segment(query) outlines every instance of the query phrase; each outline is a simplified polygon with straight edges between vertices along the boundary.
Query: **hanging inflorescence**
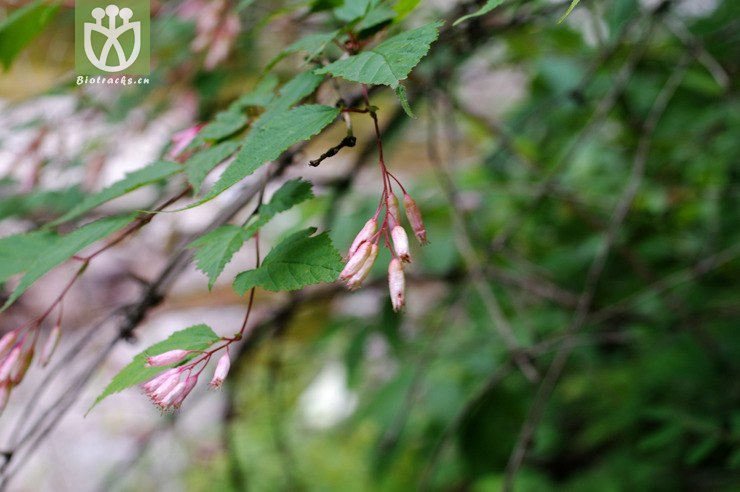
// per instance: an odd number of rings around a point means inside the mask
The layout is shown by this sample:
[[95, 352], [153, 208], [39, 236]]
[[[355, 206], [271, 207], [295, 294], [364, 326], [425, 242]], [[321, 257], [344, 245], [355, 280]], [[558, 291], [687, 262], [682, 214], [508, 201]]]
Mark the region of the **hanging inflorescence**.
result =
[[[392, 255], [388, 270], [388, 278], [391, 301], [395, 311], [400, 311], [405, 305], [405, 287], [404, 264], [411, 261], [407, 231], [402, 225], [398, 199], [393, 189], [394, 182], [403, 194], [403, 203], [405, 214], [414, 233], [421, 245], [427, 244], [427, 236], [421, 213], [416, 203], [396, 177], [388, 170], [383, 157], [382, 143], [375, 109], [370, 105], [365, 87], [365, 96], [368, 109], [360, 112], [368, 112], [373, 119], [378, 143], [379, 159], [383, 183], [383, 192], [376, 212], [365, 224], [351, 244], [347, 257], [348, 260], [339, 278], [352, 290], [358, 289], [368, 275], [378, 255], [381, 237]], [[378, 221], [384, 210], [382, 221]]]

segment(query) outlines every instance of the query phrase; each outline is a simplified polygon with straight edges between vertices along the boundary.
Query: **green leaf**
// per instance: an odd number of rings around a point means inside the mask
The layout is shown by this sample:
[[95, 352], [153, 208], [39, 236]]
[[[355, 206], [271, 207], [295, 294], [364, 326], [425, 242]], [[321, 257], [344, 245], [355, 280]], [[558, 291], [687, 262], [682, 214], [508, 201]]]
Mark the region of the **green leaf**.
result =
[[66, 222], [81, 216], [104, 203], [119, 197], [135, 190], [143, 186], [155, 183], [172, 175], [182, 170], [182, 166], [177, 163], [166, 161], [158, 161], [139, 170], [129, 173], [121, 180], [95, 194], [89, 196], [71, 210], [51, 223], [52, 226]]
[[316, 74], [311, 71], [303, 72], [296, 76], [284, 85], [279, 91], [279, 95], [266, 107], [267, 111], [262, 115], [255, 126], [257, 128], [264, 124], [272, 118], [282, 113], [309, 95], [312, 94], [324, 79], [323, 76]]
[[238, 149], [239, 144], [233, 141], [225, 141], [211, 148], [199, 152], [190, 157], [185, 164], [185, 172], [189, 182], [193, 188], [196, 194], [200, 192], [200, 188], [204, 179], [211, 170], [230, 156]]
[[332, 282], [336, 280], [343, 267], [341, 256], [333, 246], [327, 233], [323, 233], [317, 236], [310, 237], [317, 229], [309, 228], [291, 235], [271, 250], [259, 268], [240, 273], [236, 278], [233, 286], [235, 291], [242, 295], [256, 285], [271, 291], [290, 291], [300, 289], [306, 286], [323, 282]]
[[317, 33], [305, 36], [287, 47], [272, 59], [265, 69], [267, 71], [271, 70], [275, 65], [289, 55], [303, 51], [308, 53], [306, 62], [311, 61], [323, 51], [326, 46], [341, 32], [337, 30], [329, 33]]
[[194, 140], [197, 142], [202, 142], [208, 140], [212, 140], [216, 141], [227, 137], [235, 133], [244, 127], [248, 123], [248, 118], [244, 115], [235, 111], [228, 110], [217, 113], [215, 119], [210, 123], [205, 126]]
[[402, 107], [408, 116], [412, 118], [417, 119], [411, 108], [408, 101], [405, 88], [403, 85], [399, 84], [395, 89], [395, 91], [401, 103]]
[[52, 269], [70, 258], [86, 247], [116, 232], [134, 220], [137, 214], [131, 214], [126, 216], [106, 218], [93, 222], [65, 235], [55, 237], [35, 256], [34, 260], [23, 270], [26, 272], [3, 306], [0, 311], [4, 310], [14, 302], [36, 281]]
[[222, 226], [202, 236], [188, 245], [197, 249], [194, 256], [198, 268], [208, 276], [210, 289], [236, 252], [242, 247], [243, 243], [249, 239], [278, 213], [289, 209], [295, 205], [312, 197], [311, 184], [298, 178], [287, 182], [274, 194], [269, 203], [260, 206], [258, 219], [248, 226], [244, 228], [231, 225]]
[[244, 94], [229, 107], [230, 111], [241, 111], [248, 107], [265, 107], [275, 96], [274, 91], [279, 81], [275, 75], [269, 74], [262, 79], [255, 87], [254, 89]]
[[505, 1], [503, 0], [488, 0], [485, 5], [475, 12], [471, 14], [466, 15], [459, 18], [452, 25], [455, 26], [469, 19], [477, 17], [484, 15], [488, 13], [500, 5]]
[[247, 238], [251, 238], [257, 231], [270, 221], [273, 217], [279, 213], [289, 209], [295, 205], [313, 197], [310, 183], [298, 178], [287, 182], [274, 194], [269, 203], [260, 206], [258, 219], [245, 227], [247, 234]]
[[[384, 5], [379, 5], [368, 12], [368, 14], [360, 21], [356, 27], [356, 31], [367, 31], [380, 26], [390, 21], [396, 17], [396, 11]], [[362, 37], [366, 37], [364, 32]]]
[[58, 13], [59, 5], [49, 5], [43, 0], [37, 0], [15, 11], [0, 23], [0, 60], [5, 70], [9, 69], [18, 54], [39, 34], [54, 17]]
[[240, 227], [232, 225], [224, 225], [204, 235], [190, 243], [188, 247], [196, 248], [194, 256], [198, 269], [205, 273], [209, 280], [208, 285], [209, 291], [221, 273], [225, 266], [248, 238], [246, 231]]
[[578, 4], [579, 4], [580, 0], [572, 0], [572, 1], [568, 9], [564, 15], [558, 20], [558, 24], [564, 21], [570, 14]]
[[27, 270], [34, 262], [58, 236], [50, 231], [33, 231], [28, 233], [12, 235], [0, 239], [0, 282], [3, 282], [12, 276]]
[[13, 193], [18, 187], [7, 187], [9, 193], [5, 193], [5, 186], [0, 188], [0, 209], [0, 220], [16, 216], [20, 217], [32, 215], [48, 216], [49, 215], [58, 216], [67, 212], [79, 204], [86, 196], [77, 184], [70, 187], [54, 190], [35, 189], [30, 192], [23, 192]]
[[365, 15], [371, 5], [372, 0], [345, 0], [343, 5], [334, 9], [334, 15], [340, 20], [346, 22], [350, 22]]
[[268, 221], [277, 214], [287, 210], [300, 203], [313, 197], [312, 188], [311, 183], [305, 181], [300, 178], [297, 178], [284, 183], [279, 190], [275, 192], [271, 198], [269, 203], [263, 205], [259, 210], [260, 220]]
[[[138, 384], [142, 384], [168, 369], [179, 364], [163, 367], [146, 367], [146, 357], [158, 355], [168, 351], [177, 349], [199, 351], [205, 350], [221, 339], [210, 327], [204, 324], [199, 324], [174, 333], [167, 339], [152, 346], [135, 356], [133, 360], [122, 370], [116, 375], [87, 411], [87, 414], [106, 397]], [[189, 357], [186, 361], [193, 358]]]
[[251, 174], [266, 162], [277, 159], [287, 149], [298, 142], [309, 139], [335, 120], [340, 111], [336, 108], [320, 105], [304, 105], [275, 115], [263, 122], [260, 118], [260, 123], [246, 137], [240, 152], [207, 195], [204, 201], [211, 199]]
[[442, 23], [435, 22], [397, 35], [388, 39], [372, 49], [334, 62], [327, 66], [314, 71], [318, 74], [330, 74], [347, 80], [366, 84], [387, 85], [395, 89], [401, 80], [405, 79], [411, 71], [428, 52], [430, 45], [438, 38], [438, 30]]
[[404, 18], [410, 13], [420, 4], [421, 0], [399, 0], [393, 7], [397, 14], [396, 21], [400, 21]]

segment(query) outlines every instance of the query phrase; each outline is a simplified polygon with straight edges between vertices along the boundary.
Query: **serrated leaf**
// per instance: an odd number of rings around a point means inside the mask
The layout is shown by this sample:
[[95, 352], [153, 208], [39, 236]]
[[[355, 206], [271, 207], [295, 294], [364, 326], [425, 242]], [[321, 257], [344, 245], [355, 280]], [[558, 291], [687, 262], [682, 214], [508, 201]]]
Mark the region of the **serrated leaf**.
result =
[[209, 200], [248, 176], [265, 163], [276, 159], [287, 149], [298, 142], [309, 139], [335, 120], [340, 111], [336, 108], [320, 105], [304, 105], [275, 115], [249, 132], [237, 157], [224, 172], [218, 181], [203, 200]]
[[185, 172], [189, 182], [193, 188], [196, 194], [200, 192], [200, 188], [204, 179], [211, 170], [230, 156], [239, 148], [239, 143], [232, 141], [225, 141], [211, 148], [198, 152], [189, 158], [185, 164]]
[[309, 285], [325, 282], [332, 282], [336, 280], [343, 267], [341, 256], [332, 244], [327, 232], [316, 236], [310, 237], [317, 229], [309, 228], [291, 235], [271, 250], [259, 268], [240, 273], [236, 278], [233, 286], [235, 291], [242, 295], [253, 287], [258, 286], [271, 291], [288, 291], [297, 290]]
[[311, 183], [305, 181], [300, 178], [297, 178], [284, 183], [279, 190], [274, 193], [269, 202], [260, 208], [259, 213], [261, 219], [269, 220], [277, 214], [287, 210], [300, 203], [313, 197], [312, 188]]
[[50, 5], [45, 0], [38, 0], [16, 10], [0, 23], [0, 60], [5, 70], [9, 69], [16, 57], [45, 27], [59, 11], [59, 5], [54, 4]]
[[47, 244], [45, 248], [36, 255], [33, 262], [28, 265], [22, 278], [5, 303], [0, 311], [4, 310], [19, 298], [31, 285], [48, 272], [85, 248], [100, 240], [113, 234], [134, 220], [137, 214], [131, 214], [126, 216], [106, 218], [93, 222], [63, 236], [57, 236]]
[[271, 220], [276, 215], [308, 199], [313, 197], [310, 183], [298, 178], [287, 182], [273, 195], [269, 203], [264, 204], [260, 207], [258, 219], [254, 222], [244, 227], [247, 234], [247, 238], [251, 238], [256, 232]]
[[407, 97], [405, 87], [400, 84], [394, 89], [401, 103], [401, 105], [404, 110], [409, 117], [416, 119], [416, 115], [413, 112], [409, 104]]
[[225, 266], [242, 246], [247, 237], [244, 229], [240, 227], [232, 225], [224, 225], [204, 235], [190, 243], [188, 247], [196, 248], [194, 256], [198, 269], [205, 273], [209, 278], [208, 287], [210, 290]]
[[146, 358], [176, 349], [200, 351], [207, 349], [221, 338], [208, 326], [204, 324], [199, 324], [174, 333], [169, 338], [150, 347], [135, 356], [129, 364], [115, 376], [87, 411], [88, 413], [106, 397], [147, 381], [153, 378], [167, 369], [176, 365], [161, 367], [146, 367]]
[[438, 38], [438, 30], [442, 23], [436, 22], [391, 37], [374, 48], [346, 58], [338, 60], [325, 67], [316, 70], [316, 74], [329, 74], [359, 83], [379, 85], [387, 85], [395, 89], [401, 80], [405, 79], [411, 71], [429, 51], [430, 45]]
[[572, 1], [564, 15], [558, 20], [558, 24], [564, 21], [570, 14], [578, 4], [579, 4], [580, 0], [572, 0]]
[[202, 142], [206, 140], [212, 140], [217, 141], [232, 135], [243, 128], [248, 122], [248, 118], [239, 112], [227, 110], [217, 113], [214, 120], [203, 127], [195, 140], [197, 142]]
[[8, 236], [0, 239], [0, 282], [3, 282], [12, 276], [27, 270], [45, 250], [59, 236], [49, 231], [32, 231], [32, 232]]
[[504, 2], [504, 0], [488, 0], [479, 10], [475, 12], [461, 17], [456, 20], [452, 25], [455, 26], [469, 19], [477, 17], [484, 15], [493, 10]]
[[79, 217], [99, 206], [107, 202], [131, 192], [146, 185], [153, 184], [174, 174], [182, 170], [182, 166], [177, 163], [166, 161], [157, 161], [139, 170], [128, 173], [122, 180], [118, 181], [97, 193], [87, 197], [79, 204], [71, 210], [54, 221], [50, 225], [54, 226], [74, 219]]
[[308, 199], [313, 197], [310, 183], [298, 178], [287, 182], [273, 195], [269, 203], [263, 204], [260, 208], [257, 220], [245, 226], [245, 230], [247, 235], [247, 239], [252, 237], [255, 234], [276, 215]]
[[283, 50], [271, 60], [265, 69], [267, 71], [271, 70], [275, 65], [289, 55], [303, 51], [307, 52], [306, 61], [311, 61], [323, 51], [326, 46], [341, 32], [337, 30], [329, 33], [317, 33], [305, 36], [287, 47]]
[[278, 96], [266, 106], [266, 111], [260, 118], [254, 127], [258, 128], [274, 117], [282, 113], [309, 95], [312, 94], [324, 79], [323, 76], [316, 74], [311, 71], [307, 71], [299, 74], [282, 86], [278, 92]]
[[198, 268], [208, 276], [209, 282], [208, 286], [210, 290], [220, 274], [236, 252], [242, 247], [243, 243], [249, 239], [276, 215], [313, 196], [310, 183], [299, 178], [287, 182], [274, 194], [269, 202], [260, 207], [257, 220], [243, 228], [231, 225], [222, 226], [204, 235], [190, 243], [189, 247], [197, 248], [194, 256]]

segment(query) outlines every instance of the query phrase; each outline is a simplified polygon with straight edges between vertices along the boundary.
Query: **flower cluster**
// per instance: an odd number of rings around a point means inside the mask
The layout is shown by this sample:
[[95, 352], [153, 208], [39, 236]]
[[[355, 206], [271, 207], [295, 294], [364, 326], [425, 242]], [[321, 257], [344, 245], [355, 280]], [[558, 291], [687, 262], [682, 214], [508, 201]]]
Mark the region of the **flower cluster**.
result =
[[[189, 355], [202, 352], [202, 356], [184, 365], [168, 369], [142, 385], [142, 389], [149, 399], [162, 411], [172, 411], [177, 410], [196, 385], [201, 372], [214, 353], [222, 348], [223, 346], [213, 351], [207, 352], [188, 351], [179, 349], [172, 350], [146, 358], [146, 367], [162, 367], [183, 362]], [[228, 373], [230, 364], [228, 349], [218, 361], [214, 376], [210, 383], [210, 387], [216, 389], [221, 387]], [[199, 364], [203, 364], [203, 368], [195, 370]]]
[[[38, 327], [21, 336], [22, 330], [16, 329], [5, 334], [0, 340], [0, 414], [8, 403], [12, 389], [22, 381], [34, 357], [36, 341], [38, 333]], [[41, 352], [39, 359], [41, 366], [47, 365], [58, 343], [62, 331], [57, 324], [51, 331]]]
[[[405, 306], [405, 281], [403, 264], [411, 261], [408, 237], [405, 229], [400, 223], [399, 202], [391, 187], [390, 178], [396, 179], [382, 166], [385, 179], [383, 196], [375, 214], [364, 226], [355, 238], [348, 252], [348, 260], [339, 278], [352, 290], [358, 289], [369, 273], [378, 255], [380, 238], [385, 237], [385, 244], [390, 250], [393, 256], [388, 268], [388, 277], [391, 301], [395, 311], [400, 311]], [[396, 180], [404, 194], [403, 200], [405, 213], [414, 233], [421, 245], [427, 244], [427, 237], [421, 214], [418, 207], [413, 199]], [[378, 228], [378, 220], [380, 213], [385, 208], [384, 220]]]

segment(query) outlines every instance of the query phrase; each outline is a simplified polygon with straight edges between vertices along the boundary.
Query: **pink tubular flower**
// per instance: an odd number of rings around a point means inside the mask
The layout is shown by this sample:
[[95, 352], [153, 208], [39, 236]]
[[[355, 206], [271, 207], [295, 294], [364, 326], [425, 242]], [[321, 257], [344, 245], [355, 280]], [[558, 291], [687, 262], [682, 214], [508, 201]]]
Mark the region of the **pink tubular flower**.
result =
[[405, 278], [402, 264], [397, 258], [393, 258], [390, 263], [388, 272], [389, 286], [390, 293], [393, 309], [397, 312], [403, 309], [405, 304]]
[[169, 371], [167, 377], [152, 391], [148, 395], [152, 401], [154, 403], [158, 405], [164, 397], [168, 395], [180, 382], [181, 371], [175, 371], [173, 372]]
[[409, 262], [411, 261], [409, 249], [408, 237], [404, 228], [397, 224], [391, 231], [391, 236], [393, 241], [394, 249], [398, 257], [404, 262]]
[[376, 218], [369, 219], [355, 238], [350, 248], [348, 253], [348, 257], [351, 258], [362, 244], [370, 240], [377, 230], [377, 222]]
[[420, 244], [425, 245], [428, 243], [426, 230], [418, 207], [415, 201], [408, 194], [404, 194], [404, 206], [407, 218]]
[[161, 373], [142, 385], [143, 390], [148, 393], [153, 391], [157, 389], [165, 380], [173, 374], [179, 372], [179, 368], [173, 368], [168, 370]]
[[34, 352], [34, 347], [32, 346], [22, 352], [19, 358], [12, 369], [11, 376], [11, 383], [15, 385], [21, 382], [25, 375], [30, 365], [33, 358]]
[[176, 349], [154, 356], [147, 357], [146, 362], [146, 367], [161, 367], [177, 363], [183, 360], [191, 352], [186, 350]]
[[154, 401], [155, 404], [160, 407], [161, 411], [169, 410], [174, 408], [174, 402], [184, 393], [186, 386], [186, 380], [178, 382], [175, 387], [164, 396]]
[[175, 409], [179, 409], [182, 403], [195, 386], [197, 384], [198, 376], [196, 375], [189, 375], [184, 382], [185, 384], [181, 392], [178, 393], [178, 394], [172, 403], [172, 407]]
[[397, 198], [394, 193], [389, 191], [387, 194], [387, 201], [388, 223], [391, 229], [395, 227], [399, 223], [400, 219], [399, 204]]
[[21, 346], [17, 345], [12, 349], [7, 357], [0, 366], [0, 384], [10, 381], [12, 373], [21, 356]]
[[49, 362], [58, 344], [61, 334], [61, 328], [59, 325], [55, 325], [50, 332], [46, 342], [44, 346], [40, 355], [39, 362], [42, 367], [45, 367]]
[[343, 270], [340, 274], [340, 279], [347, 280], [356, 274], [362, 267], [367, 260], [372, 250], [372, 244], [368, 242], [364, 242], [350, 259]]
[[0, 358], [4, 357], [11, 349], [16, 341], [17, 337], [17, 331], [13, 330], [3, 336], [0, 340]]
[[368, 275], [378, 255], [379, 251], [378, 245], [371, 243], [369, 255], [360, 268], [352, 277], [347, 280], [347, 286], [352, 290], [358, 289]]
[[215, 371], [214, 376], [209, 385], [213, 389], [218, 389], [222, 386], [224, 381], [228, 374], [230, 367], [230, 359], [228, 351], [221, 356], [219, 360]]

